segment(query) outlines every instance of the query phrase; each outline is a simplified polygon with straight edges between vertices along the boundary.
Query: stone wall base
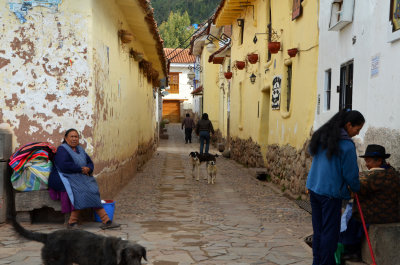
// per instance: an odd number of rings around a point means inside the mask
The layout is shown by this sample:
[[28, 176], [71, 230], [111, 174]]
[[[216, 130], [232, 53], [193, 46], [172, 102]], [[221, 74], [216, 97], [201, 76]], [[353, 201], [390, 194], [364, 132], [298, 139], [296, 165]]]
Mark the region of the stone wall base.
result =
[[147, 161], [151, 158], [157, 147], [157, 140], [152, 139], [146, 143], [143, 143], [138, 146], [138, 149], [134, 155], [130, 158], [126, 160], [122, 163], [112, 170], [108, 172], [103, 172], [96, 178], [100, 191], [101, 199], [111, 199], [133, 178], [138, 170], [140, 170]]
[[306, 181], [309, 169], [311, 168], [312, 159], [307, 150], [309, 141], [306, 141], [300, 150], [296, 150], [295, 148], [288, 145], [283, 146], [279, 146], [275, 144], [267, 146], [266, 159], [266, 168], [272, 182], [281, 187], [284, 192], [287, 189], [294, 194], [300, 196], [306, 193]]
[[248, 167], [255, 167], [257, 168], [264, 167], [264, 162], [262, 154], [260, 145], [252, 140], [252, 137], [245, 140], [235, 137], [230, 139], [230, 157], [239, 163], [244, 165]]

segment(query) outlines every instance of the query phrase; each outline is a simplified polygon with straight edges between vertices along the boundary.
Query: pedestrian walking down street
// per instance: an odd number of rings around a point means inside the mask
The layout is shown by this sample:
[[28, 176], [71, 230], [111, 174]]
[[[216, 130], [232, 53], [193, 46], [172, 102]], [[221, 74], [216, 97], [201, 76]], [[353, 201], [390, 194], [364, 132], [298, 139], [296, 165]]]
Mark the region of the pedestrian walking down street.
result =
[[204, 141], [206, 142], [205, 149], [205, 153], [208, 154], [210, 141], [210, 133], [214, 134], [214, 131], [212, 123], [208, 118], [208, 114], [207, 113], [203, 113], [202, 118], [203, 119], [199, 120], [196, 126], [196, 134], [201, 137], [200, 138], [200, 154], [203, 154], [204, 145]]
[[313, 251], [313, 265], [336, 265], [334, 255], [338, 243], [340, 231], [341, 209], [343, 199], [350, 199], [349, 187], [353, 193], [360, 190], [359, 172], [355, 145], [351, 138], [359, 134], [365, 122], [363, 115], [357, 111], [347, 111], [343, 110], [334, 115], [331, 119], [319, 128], [312, 136], [309, 147], [309, 151], [313, 158], [311, 168], [308, 175], [306, 187], [309, 189], [312, 211], [313, 239], [312, 243]]
[[185, 142], [187, 145], [188, 141], [190, 144], [192, 141], [192, 131], [195, 127], [195, 124], [192, 118], [191, 118], [189, 113], [187, 113], [185, 118], [182, 122], [182, 129], [186, 128], [185, 129]]

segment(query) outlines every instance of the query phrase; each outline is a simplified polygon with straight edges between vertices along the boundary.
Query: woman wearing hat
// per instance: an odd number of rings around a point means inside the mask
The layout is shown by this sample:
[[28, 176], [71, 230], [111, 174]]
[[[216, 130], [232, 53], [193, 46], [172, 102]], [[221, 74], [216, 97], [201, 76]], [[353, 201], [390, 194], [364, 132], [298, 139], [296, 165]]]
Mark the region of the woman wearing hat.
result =
[[[400, 221], [399, 210], [400, 177], [399, 173], [391, 166], [385, 160], [391, 156], [387, 154], [384, 147], [376, 144], [372, 144], [367, 146], [365, 154], [359, 157], [364, 158], [368, 170], [360, 173], [360, 181], [361, 187], [358, 194], [361, 206], [366, 222], [370, 224], [391, 223]], [[360, 220], [359, 211], [355, 209], [353, 216], [358, 220]]]
[[351, 138], [358, 135], [365, 122], [363, 115], [359, 111], [341, 111], [336, 114], [327, 122], [318, 129], [312, 136], [309, 147], [309, 151], [313, 157], [312, 165], [309, 172], [306, 185], [309, 191], [312, 210], [313, 240], [313, 265], [332, 265], [336, 264], [334, 254], [336, 250], [339, 237], [342, 199], [350, 199], [350, 192], [348, 186], [353, 191], [357, 192], [360, 188], [359, 175], [355, 145]]
[[[358, 193], [360, 204], [365, 220], [366, 224], [378, 224], [400, 222], [399, 210], [400, 176], [398, 172], [385, 161], [391, 155], [387, 154], [385, 148], [380, 145], [372, 144], [367, 146], [365, 154], [360, 156], [364, 159], [368, 170], [360, 173], [360, 190]], [[346, 255], [343, 258], [347, 260], [356, 260], [361, 258], [361, 241], [364, 235], [360, 215], [357, 207], [353, 207], [353, 212], [351, 217], [348, 222], [346, 230], [340, 234], [340, 242], [345, 245], [345, 251]]]

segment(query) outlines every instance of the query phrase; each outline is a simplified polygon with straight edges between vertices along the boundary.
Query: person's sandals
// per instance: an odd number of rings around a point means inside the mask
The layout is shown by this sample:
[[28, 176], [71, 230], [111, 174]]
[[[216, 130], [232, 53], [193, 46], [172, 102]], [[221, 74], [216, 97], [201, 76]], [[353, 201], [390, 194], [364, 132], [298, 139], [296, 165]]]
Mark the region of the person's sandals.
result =
[[67, 229], [79, 229], [78, 224], [77, 222], [73, 223], [68, 223], [67, 225]]
[[100, 226], [100, 228], [104, 230], [107, 229], [117, 228], [120, 227], [120, 224], [116, 223], [117, 222], [113, 222], [110, 220], [108, 221], [106, 222], [108, 223], [102, 223]]

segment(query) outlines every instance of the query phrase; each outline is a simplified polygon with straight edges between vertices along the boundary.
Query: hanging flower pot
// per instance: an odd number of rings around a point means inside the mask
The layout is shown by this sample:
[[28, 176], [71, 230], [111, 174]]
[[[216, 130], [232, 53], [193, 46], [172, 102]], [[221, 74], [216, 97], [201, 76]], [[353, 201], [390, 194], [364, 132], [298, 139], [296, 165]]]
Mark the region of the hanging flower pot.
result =
[[236, 67], [240, 70], [242, 70], [245, 66], [246, 65], [245, 61], [236, 61]]
[[133, 34], [125, 30], [120, 30], [118, 33], [122, 43], [130, 43], [133, 39]]
[[298, 49], [296, 48], [291, 48], [293, 49], [288, 49], [287, 51], [289, 56], [291, 57], [295, 57], [298, 52]]
[[258, 59], [258, 54], [257, 54], [251, 53], [253, 54], [249, 54], [247, 55], [248, 61], [252, 64], [253, 64], [257, 63]]
[[214, 57], [213, 60], [213, 64], [222, 64], [224, 60], [224, 57]]
[[225, 72], [224, 75], [226, 79], [231, 79], [232, 77], [232, 72]]
[[269, 42], [268, 45], [268, 49], [270, 52], [270, 53], [274, 54], [278, 52], [280, 49], [280, 42]]

